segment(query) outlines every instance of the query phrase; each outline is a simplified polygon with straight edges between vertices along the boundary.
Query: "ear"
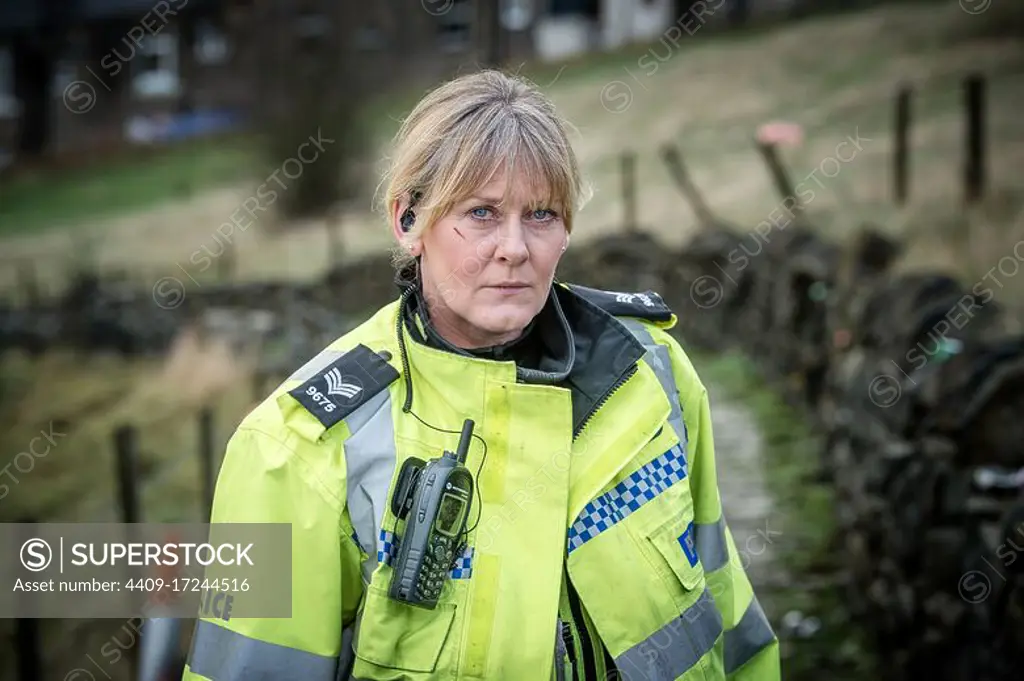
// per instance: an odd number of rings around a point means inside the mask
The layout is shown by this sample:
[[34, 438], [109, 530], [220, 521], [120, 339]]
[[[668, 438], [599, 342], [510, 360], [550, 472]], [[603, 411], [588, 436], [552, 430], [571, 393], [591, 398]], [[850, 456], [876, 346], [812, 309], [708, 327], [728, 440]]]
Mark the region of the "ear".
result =
[[406, 207], [406, 202], [402, 201], [396, 201], [391, 205], [390, 220], [393, 233], [396, 240], [399, 244], [405, 244], [408, 240], [407, 234], [401, 229], [400, 218]]
[[390, 217], [393, 234], [399, 244], [413, 256], [419, 256], [422, 248], [419, 238], [411, 235], [403, 230], [401, 223], [401, 217], [408, 207], [408, 201], [396, 201], [392, 208]]

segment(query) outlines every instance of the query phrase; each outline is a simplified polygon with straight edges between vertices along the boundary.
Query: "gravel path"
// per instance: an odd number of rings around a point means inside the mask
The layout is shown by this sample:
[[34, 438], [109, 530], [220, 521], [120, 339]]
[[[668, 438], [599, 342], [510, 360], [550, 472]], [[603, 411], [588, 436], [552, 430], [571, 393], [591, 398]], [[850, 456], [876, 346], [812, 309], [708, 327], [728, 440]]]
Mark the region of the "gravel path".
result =
[[[775, 511], [773, 501], [768, 491], [764, 467], [766, 447], [753, 413], [739, 402], [716, 400], [712, 397], [711, 415], [715, 440], [718, 481], [725, 515], [731, 529], [742, 566], [746, 569], [755, 588], [771, 579], [775, 554], [783, 535], [781, 514]], [[709, 387], [712, 396], [717, 393]]]

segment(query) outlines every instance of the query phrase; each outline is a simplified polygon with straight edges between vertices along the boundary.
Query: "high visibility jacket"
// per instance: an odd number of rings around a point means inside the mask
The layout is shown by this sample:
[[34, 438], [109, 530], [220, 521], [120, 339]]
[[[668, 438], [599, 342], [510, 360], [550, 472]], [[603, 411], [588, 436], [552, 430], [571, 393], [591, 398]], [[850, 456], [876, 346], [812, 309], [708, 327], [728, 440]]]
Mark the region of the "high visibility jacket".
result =
[[[229, 441], [216, 489], [212, 522], [292, 523], [292, 609], [290, 619], [198, 619], [184, 679], [217, 681], [295, 679], [307, 681], [465, 679], [594, 681], [615, 678], [644, 681], [698, 680], [775, 681], [780, 678], [779, 645], [742, 567], [720, 505], [707, 391], [678, 343], [666, 332], [677, 320], [656, 294], [618, 294], [555, 283], [551, 295], [574, 334], [566, 376], [557, 384], [530, 382], [516, 364], [447, 352], [416, 341], [402, 320], [403, 298], [386, 306], [307, 363], [244, 419]], [[475, 421], [475, 437], [466, 463], [475, 480], [467, 543], [449, 570], [435, 609], [419, 608], [388, 597], [405, 521], [396, 520], [390, 502], [402, 463], [412, 455], [425, 461], [454, 450], [465, 418]]]

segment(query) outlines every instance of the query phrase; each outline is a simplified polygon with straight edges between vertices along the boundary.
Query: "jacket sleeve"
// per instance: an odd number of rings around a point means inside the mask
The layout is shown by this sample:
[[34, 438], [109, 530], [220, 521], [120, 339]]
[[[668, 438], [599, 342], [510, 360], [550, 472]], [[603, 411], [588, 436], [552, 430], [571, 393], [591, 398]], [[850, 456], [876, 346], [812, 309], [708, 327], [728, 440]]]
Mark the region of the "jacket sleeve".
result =
[[723, 661], [728, 681], [778, 681], [781, 675], [778, 641], [754, 593], [722, 511], [717, 479], [714, 439], [708, 393], [686, 355], [676, 342], [669, 337], [668, 341], [691, 453], [689, 477], [694, 506], [694, 521], [697, 552], [706, 571], [708, 586], [722, 618], [724, 632]]
[[242, 424], [228, 443], [217, 483], [211, 523], [291, 523], [291, 616], [287, 618], [202, 618], [197, 620], [183, 681], [237, 681], [244, 679], [300, 679], [312, 681], [335, 681], [339, 665], [347, 669], [351, 654], [347, 629], [354, 619], [362, 588], [359, 568], [362, 552], [353, 540], [345, 509], [344, 458], [340, 444], [328, 442], [315, 444], [282, 427]]

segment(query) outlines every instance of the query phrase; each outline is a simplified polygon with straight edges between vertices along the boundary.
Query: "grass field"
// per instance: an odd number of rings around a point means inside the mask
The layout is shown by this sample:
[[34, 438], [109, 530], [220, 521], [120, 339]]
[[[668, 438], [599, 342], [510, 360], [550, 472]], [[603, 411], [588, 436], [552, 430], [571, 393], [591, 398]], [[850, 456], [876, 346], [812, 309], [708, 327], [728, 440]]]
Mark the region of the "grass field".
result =
[[[63, 523], [76, 521], [113, 522], [120, 520], [114, 440], [115, 429], [130, 424], [139, 432], [138, 475], [145, 483], [138, 488], [142, 519], [155, 522], [198, 522], [203, 520], [197, 415], [203, 407], [213, 408], [218, 451], [252, 403], [249, 358], [240, 357], [218, 343], [201, 343], [190, 335], [183, 335], [166, 358], [127, 362], [116, 356], [92, 355], [85, 357], [73, 352], [53, 352], [34, 360], [15, 352], [0, 356], [0, 423], [3, 429], [3, 447], [0, 459], [5, 493], [0, 498], [0, 522], [14, 522], [23, 517]], [[47, 449], [45, 439], [30, 447], [32, 439], [43, 432], [50, 433], [53, 444]]]
[[73, 228], [84, 218], [98, 221], [150, 208], [155, 204], [181, 201], [212, 186], [236, 183], [244, 176], [254, 160], [243, 140], [232, 138], [172, 147], [153, 151], [141, 158], [134, 156], [94, 168], [79, 168], [54, 176], [37, 173], [21, 175], [0, 187], [0, 236], [37, 234], [51, 229]]

